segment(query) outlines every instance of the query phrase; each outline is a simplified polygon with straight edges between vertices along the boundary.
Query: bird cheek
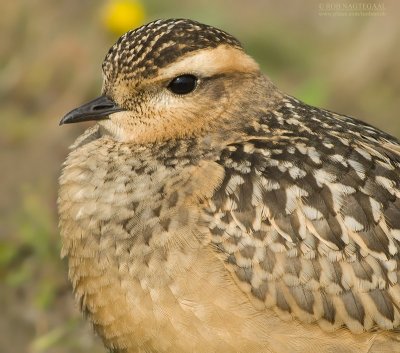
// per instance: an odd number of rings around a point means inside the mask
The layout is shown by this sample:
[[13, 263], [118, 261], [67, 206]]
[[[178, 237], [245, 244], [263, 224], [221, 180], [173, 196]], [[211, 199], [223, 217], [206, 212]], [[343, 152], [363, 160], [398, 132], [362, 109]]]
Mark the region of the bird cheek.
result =
[[226, 91], [226, 89], [224, 83], [220, 82], [215, 82], [215, 84], [208, 88], [207, 95], [210, 101], [219, 101], [223, 100], [223, 98], [227, 96]]

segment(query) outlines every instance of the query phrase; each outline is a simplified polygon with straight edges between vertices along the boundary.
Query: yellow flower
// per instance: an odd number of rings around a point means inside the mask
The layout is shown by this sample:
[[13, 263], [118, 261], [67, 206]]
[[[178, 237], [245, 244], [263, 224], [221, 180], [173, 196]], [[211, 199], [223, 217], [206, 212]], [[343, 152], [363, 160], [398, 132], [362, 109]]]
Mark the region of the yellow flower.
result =
[[105, 5], [103, 9], [103, 22], [106, 28], [111, 32], [116, 35], [121, 35], [129, 30], [139, 26], [144, 23], [145, 17], [145, 10], [143, 5], [139, 1], [131, 0], [109, 0]]

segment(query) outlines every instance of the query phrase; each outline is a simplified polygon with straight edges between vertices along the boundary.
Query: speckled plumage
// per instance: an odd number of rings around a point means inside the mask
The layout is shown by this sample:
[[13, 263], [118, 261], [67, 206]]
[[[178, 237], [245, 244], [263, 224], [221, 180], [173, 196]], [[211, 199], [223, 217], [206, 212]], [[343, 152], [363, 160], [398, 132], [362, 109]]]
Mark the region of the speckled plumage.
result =
[[167, 65], [185, 54], [198, 50], [210, 48], [214, 48], [222, 44], [242, 48], [238, 40], [222, 30], [196, 22], [183, 19], [170, 19], [168, 20], [158, 20], [150, 23], [137, 29], [132, 30], [121, 36], [115, 45], [110, 48], [103, 63], [103, 71], [108, 78], [112, 78], [114, 74], [123, 74], [125, 79], [132, 79], [141, 80], [150, 76], [156, 75], [159, 69]]
[[[219, 30], [188, 20], [157, 21], [124, 35], [108, 53], [103, 65], [104, 79], [103, 93], [126, 110], [112, 114], [87, 131], [73, 145], [60, 178], [59, 207], [63, 254], [69, 258], [69, 275], [80, 303], [107, 347], [116, 352], [369, 352], [400, 352], [400, 271], [400, 144], [397, 139], [360, 121], [307, 105], [281, 92], [262, 74], [233, 37]], [[178, 74], [195, 73], [199, 78], [198, 88], [188, 95], [176, 96], [167, 91], [166, 84]]]

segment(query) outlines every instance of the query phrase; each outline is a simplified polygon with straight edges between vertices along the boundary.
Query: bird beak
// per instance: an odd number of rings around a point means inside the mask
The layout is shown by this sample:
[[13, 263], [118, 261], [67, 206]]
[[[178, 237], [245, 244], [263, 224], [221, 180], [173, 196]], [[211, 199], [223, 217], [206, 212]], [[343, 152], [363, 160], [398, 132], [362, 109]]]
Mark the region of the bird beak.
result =
[[100, 120], [107, 119], [108, 115], [125, 110], [120, 107], [113, 101], [105, 95], [103, 95], [71, 111], [64, 116], [60, 121], [59, 125], [88, 121]]

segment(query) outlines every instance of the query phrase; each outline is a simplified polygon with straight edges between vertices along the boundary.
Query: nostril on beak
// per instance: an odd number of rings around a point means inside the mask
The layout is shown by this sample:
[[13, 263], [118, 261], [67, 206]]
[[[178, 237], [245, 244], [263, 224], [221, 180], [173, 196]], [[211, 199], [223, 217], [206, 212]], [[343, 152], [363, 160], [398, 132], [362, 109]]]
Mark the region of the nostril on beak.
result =
[[106, 96], [103, 95], [73, 110], [64, 116], [60, 122], [60, 125], [79, 122], [85, 121], [100, 120], [108, 118], [109, 115], [119, 111], [123, 111], [124, 109], [120, 107], [112, 100]]

